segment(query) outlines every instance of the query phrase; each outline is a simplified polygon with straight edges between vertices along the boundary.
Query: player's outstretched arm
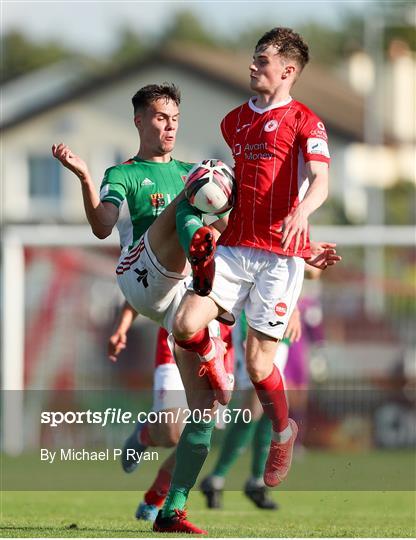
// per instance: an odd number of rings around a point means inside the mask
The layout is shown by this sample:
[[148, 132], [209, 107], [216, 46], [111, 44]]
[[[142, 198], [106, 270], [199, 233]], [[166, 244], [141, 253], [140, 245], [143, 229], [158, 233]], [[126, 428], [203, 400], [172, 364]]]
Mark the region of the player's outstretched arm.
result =
[[308, 221], [309, 217], [315, 210], [321, 206], [328, 196], [328, 166], [326, 163], [317, 161], [309, 161], [306, 165], [310, 185], [303, 200], [299, 204], [295, 210], [285, 218], [283, 226], [282, 246], [284, 250], [288, 249], [293, 238], [295, 238], [295, 251], [299, 248], [305, 248], [308, 229]]
[[61, 143], [58, 145], [53, 144], [52, 149], [53, 156], [60, 161], [62, 165], [75, 174], [80, 180], [86, 216], [93, 232], [95, 236], [101, 239], [105, 238], [110, 235], [113, 228], [118, 218], [118, 208], [114, 205], [108, 202], [101, 202], [92, 180], [86, 163], [70, 149], [67, 145]]
[[137, 316], [137, 312], [133, 309], [127, 301], [126, 301], [123, 306], [118, 318], [117, 326], [114, 332], [110, 337], [108, 343], [108, 356], [111, 361], [116, 362], [120, 352], [126, 348], [127, 344], [127, 333], [131, 326], [134, 320]]
[[310, 259], [306, 259], [307, 264], [316, 268], [320, 270], [324, 270], [329, 266], [333, 266], [343, 259], [337, 254], [336, 247], [336, 243], [321, 242], [317, 242], [311, 241], [310, 243], [312, 255]]

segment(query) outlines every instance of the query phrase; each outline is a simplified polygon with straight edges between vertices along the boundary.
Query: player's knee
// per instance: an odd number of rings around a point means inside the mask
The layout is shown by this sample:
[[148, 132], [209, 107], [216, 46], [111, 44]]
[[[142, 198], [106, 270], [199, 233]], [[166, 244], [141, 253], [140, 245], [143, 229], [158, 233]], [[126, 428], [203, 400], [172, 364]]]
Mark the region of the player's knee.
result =
[[172, 332], [176, 340], [186, 340], [191, 338], [199, 329], [196, 325], [192, 323], [192, 318], [184, 311], [179, 310], [176, 315], [173, 324]]
[[265, 379], [270, 373], [261, 364], [255, 363], [248, 363], [247, 366], [247, 371], [251, 380], [254, 382], [259, 382]]

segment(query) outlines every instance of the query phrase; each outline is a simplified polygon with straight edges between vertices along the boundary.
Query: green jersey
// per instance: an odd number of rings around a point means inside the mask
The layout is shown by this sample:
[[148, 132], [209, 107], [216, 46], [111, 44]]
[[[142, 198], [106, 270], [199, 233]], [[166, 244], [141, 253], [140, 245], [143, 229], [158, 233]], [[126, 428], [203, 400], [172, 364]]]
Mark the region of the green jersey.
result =
[[101, 185], [100, 198], [102, 202], [109, 202], [119, 208], [119, 217], [117, 222], [122, 250], [126, 250], [139, 239], [150, 226], [156, 218], [166, 207], [183, 189], [186, 177], [193, 164], [172, 159], [166, 163], [147, 161], [135, 157], [122, 164], [107, 169]]

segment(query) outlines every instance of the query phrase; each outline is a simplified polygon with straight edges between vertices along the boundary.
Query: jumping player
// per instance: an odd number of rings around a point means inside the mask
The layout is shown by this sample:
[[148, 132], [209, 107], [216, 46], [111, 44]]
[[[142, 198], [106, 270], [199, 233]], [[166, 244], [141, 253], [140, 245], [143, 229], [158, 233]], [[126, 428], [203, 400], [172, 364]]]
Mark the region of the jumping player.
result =
[[[133, 97], [134, 121], [140, 137], [140, 146], [137, 154], [123, 164], [107, 169], [98, 195], [86, 163], [65, 144], [54, 145], [52, 149], [53, 155], [80, 179], [86, 216], [95, 235], [101, 239], [109, 236], [115, 224], [119, 230], [122, 252], [116, 272], [119, 285], [126, 299], [135, 310], [170, 330], [174, 314], [186, 287], [185, 281], [191, 270], [176, 233], [176, 208], [179, 201], [185, 197], [182, 193], [184, 179], [193, 165], [173, 159], [171, 155], [175, 144], [179, 120], [180, 92], [173, 84], [143, 86]], [[202, 223], [199, 219], [199, 227], [192, 239], [192, 249], [188, 251], [192, 259], [192, 269], [195, 275], [212, 260], [213, 230], [208, 227], [200, 227]], [[208, 388], [218, 389], [217, 400], [225, 402], [230, 398], [220, 389], [228, 386], [229, 380], [223, 366], [223, 347], [218, 339], [214, 338], [218, 345], [218, 355], [204, 363], [202, 372], [208, 377], [200, 377], [200, 381], [209, 380]], [[192, 371], [199, 369], [198, 363], [186, 361], [183, 368]], [[213, 224], [221, 230], [224, 226], [220, 220]], [[206, 382], [201, 382], [203, 387], [207, 388]], [[214, 371], [214, 363], [219, 363]]]
[[[134, 119], [140, 138], [139, 153], [125, 163], [107, 170], [98, 196], [86, 163], [65, 144], [53, 145], [52, 153], [63, 165], [74, 173], [80, 180], [86, 216], [93, 232], [99, 238], [106, 238], [117, 223], [122, 251], [117, 270], [118, 283], [128, 303], [137, 311], [170, 330], [175, 311], [186, 289], [185, 279], [188, 275], [190, 268], [176, 233], [176, 206], [183, 197], [183, 180], [192, 165], [172, 159], [171, 154], [174, 147], [178, 127], [180, 98], [178, 89], [173, 85], [149, 85], [139, 90], [133, 98]], [[217, 345], [215, 355], [201, 364], [195, 360], [195, 354], [177, 350], [177, 360], [182, 380], [186, 388], [186, 397], [189, 408], [211, 411], [216, 404], [215, 398], [225, 404], [229, 399], [229, 379], [224, 367], [223, 357], [225, 349], [221, 338], [212, 338]], [[193, 417], [181, 434], [182, 452], [185, 457], [192, 451], [192, 441], [198, 440], [200, 451], [188, 474], [200, 469], [205, 461], [209, 446], [208, 428], [205, 422], [196, 422]], [[199, 227], [192, 239], [192, 245], [189, 251], [195, 276], [201, 268], [204, 272], [211, 258], [213, 230]], [[189, 523], [182, 512], [180, 516], [180, 530], [186, 532], [200, 532], [198, 528]], [[140, 445], [138, 433], [134, 440]], [[173, 503], [168, 497], [167, 504]], [[214, 425], [210, 419], [208, 426]]]
[[[265, 412], [272, 421], [272, 438], [264, 475], [265, 485], [276, 486], [288, 475], [298, 426], [290, 420], [281, 375], [273, 363], [278, 340], [282, 338], [300, 292], [304, 270], [304, 260], [311, 256], [308, 232], [308, 218], [326, 199], [328, 192], [328, 173], [329, 155], [325, 127], [319, 118], [304, 105], [291, 98], [290, 91], [309, 59], [308, 47], [301, 37], [290, 29], [274, 28], [260, 39], [256, 46], [250, 70], [250, 85], [257, 95], [225, 116], [221, 124], [222, 133], [233, 154], [237, 187], [237, 200], [215, 256], [216, 274], [210, 296], [202, 297], [188, 290], [176, 314], [173, 331], [177, 344], [184, 349], [198, 353], [203, 358], [209, 358], [215, 353], [211, 338], [205, 328], [210, 321], [218, 317], [236, 319], [244, 308], [248, 324], [246, 355], [247, 369]], [[189, 483], [175, 474], [183, 465], [179, 442], [176, 467], [167, 501], [154, 523], [154, 531], [173, 531], [175, 519], [180, 519], [189, 491]]]

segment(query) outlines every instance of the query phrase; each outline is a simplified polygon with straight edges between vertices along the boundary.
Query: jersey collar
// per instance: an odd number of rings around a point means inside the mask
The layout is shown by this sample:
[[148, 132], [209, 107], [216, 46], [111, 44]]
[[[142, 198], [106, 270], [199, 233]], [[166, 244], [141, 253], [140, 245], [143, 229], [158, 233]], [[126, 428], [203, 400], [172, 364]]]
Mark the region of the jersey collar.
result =
[[171, 157], [170, 161], [166, 162], [157, 162], [149, 160], [145, 160], [141, 158], [140, 159], [137, 155], [132, 158], [135, 162], [153, 166], [157, 166], [166, 167], [170, 166], [174, 163], [175, 159]]
[[257, 100], [257, 96], [254, 96], [249, 99], [248, 104], [250, 108], [251, 109], [256, 112], [260, 114], [267, 112], [274, 109], [279, 108], [288, 104], [292, 101], [292, 97], [290, 95], [288, 99], [287, 99], [283, 101], [276, 103], [264, 108], [260, 108], [255, 105], [253, 100]]

